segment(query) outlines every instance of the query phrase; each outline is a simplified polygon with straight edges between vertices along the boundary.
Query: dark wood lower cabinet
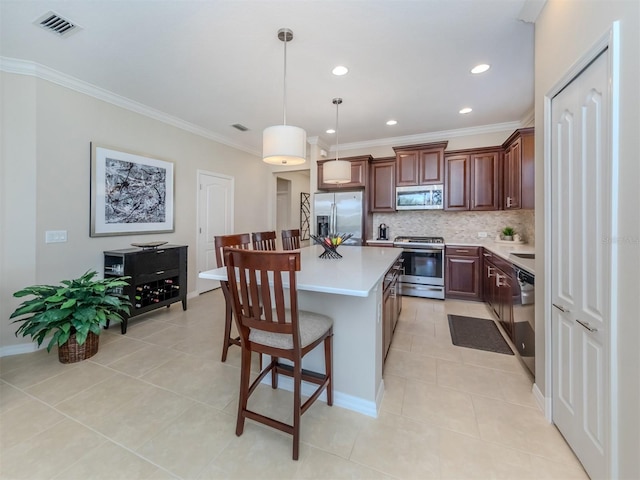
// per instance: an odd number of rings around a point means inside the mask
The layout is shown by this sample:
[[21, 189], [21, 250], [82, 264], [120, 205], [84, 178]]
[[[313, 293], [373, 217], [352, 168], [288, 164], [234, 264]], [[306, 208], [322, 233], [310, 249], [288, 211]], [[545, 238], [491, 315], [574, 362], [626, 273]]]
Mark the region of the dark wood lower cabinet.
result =
[[517, 296], [518, 291], [513, 273], [512, 266], [509, 262], [485, 250], [483, 254], [483, 290], [484, 300], [490, 308], [505, 331], [513, 341], [514, 334], [513, 315], [514, 296]]
[[399, 258], [386, 274], [383, 283], [383, 300], [382, 313], [383, 335], [383, 363], [388, 353], [392, 339], [399, 317], [402, 307], [402, 298], [399, 292], [399, 287], [398, 282], [400, 273], [402, 269], [402, 258]]
[[480, 255], [481, 247], [446, 246], [445, 251], [445, 298], [469, 300], [481, 300], [482, 296], [481, 279], [482, 261]]

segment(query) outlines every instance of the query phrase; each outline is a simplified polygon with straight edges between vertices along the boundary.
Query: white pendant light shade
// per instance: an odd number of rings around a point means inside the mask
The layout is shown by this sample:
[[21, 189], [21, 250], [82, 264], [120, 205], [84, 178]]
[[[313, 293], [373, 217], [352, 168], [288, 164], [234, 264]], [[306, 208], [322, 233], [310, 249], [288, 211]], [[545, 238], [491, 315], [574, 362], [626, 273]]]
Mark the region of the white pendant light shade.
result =
[[278, 125], [269, 127], [263, 130], [263, 161], [270, 164], [279, 165], [299, 165], [304, 163], [306, 159], [306, 133], [304, 129], [298, 127], [287, 125]]
[[345, 184], [351, 182], [351, 164], [349, 161], [339, 160], [338, 129], [338, 110], [339, 106], [342, 102], [342, 98], [334, 98], [332, 102], [336, 107], [336, 126], [335, 130], [336, 134], [336, 159], [323, 163], [322, 177], [323, 183], [334, 184]]
[[351, 164], [349, 161], [339, 160], [332, 160], [324, 163], [322, 171], [323, 179], [323, 183], [340, 184], [350, 183], [351, 179]]
[[287, 43], [293, 39], [293, 32], [287, 28], [281, 28], [278, 32], [278, 37], [284, 44], [283, 120], [282, 125], [277, 125], [265, 128], [263, 132], [263, 162], [275, 165], [299, 165], [305, 163], [306, 159], [306, 133], [304, 129], [286, 124], [286, 74], [287, 70], [286, 53], [286, 49]]

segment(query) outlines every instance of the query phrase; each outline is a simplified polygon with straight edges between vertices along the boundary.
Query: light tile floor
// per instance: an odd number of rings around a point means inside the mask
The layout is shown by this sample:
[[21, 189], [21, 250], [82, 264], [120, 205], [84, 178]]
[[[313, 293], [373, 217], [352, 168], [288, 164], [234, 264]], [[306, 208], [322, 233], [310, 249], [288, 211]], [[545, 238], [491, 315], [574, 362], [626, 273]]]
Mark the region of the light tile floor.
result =
[[[291, 437], [248, 421], [243, 436], [234, 435], [239, 373], [239, 348], [232, 347], [227, 363], [220, 363], [224, 308], [221, 292], [216, 290], [189, 301], [189, 310], [184, 313], [178, 303], [131, 322], [126, 336], [120, 335], [118, 325], [103, 333], [98, 354], [91, 359], [74, 365], [61, 365], [54, 350], [0, 358], [0, 479], [252, 479], [257, 478], [470, 479], [586, 479], [586, 474], [557, 430], [548, 424], [533, 399], [530, 378], [515, 357], [452, 346], [446, 317], [448, 313], [490, 318], [485, 307], [480, 303], [403, 298], [403, 308], [384, 372], [385, 394], [379, 418], [375, 419], [318, 401], [303, 417], [300, 461], [291, 461]], [[260, 386], [256, 396], [272, 415], [284, 420], [290, 419], [291, 393]]]

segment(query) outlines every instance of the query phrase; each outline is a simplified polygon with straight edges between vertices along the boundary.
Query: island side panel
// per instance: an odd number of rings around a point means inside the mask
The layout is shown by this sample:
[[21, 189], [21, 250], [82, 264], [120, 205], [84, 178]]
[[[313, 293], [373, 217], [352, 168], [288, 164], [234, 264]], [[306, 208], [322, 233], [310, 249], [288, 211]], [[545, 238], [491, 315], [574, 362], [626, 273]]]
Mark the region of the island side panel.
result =
[[[377, 395], [382, 387], [382, 330], [381, 319], [382, 297], [382, 282], [366, 297], [339, 295], [302, 291], [298, 291], [299, 309], [320, 312], [334, 318], [333, 354], [334, 404], [372, 416], [376, 416], [380, 406], [378, 401], [381, 395]], [[303, 366], [312, 370], [324, 371], [324, 358], [322, 348], [317, 348], [304, 359]]]

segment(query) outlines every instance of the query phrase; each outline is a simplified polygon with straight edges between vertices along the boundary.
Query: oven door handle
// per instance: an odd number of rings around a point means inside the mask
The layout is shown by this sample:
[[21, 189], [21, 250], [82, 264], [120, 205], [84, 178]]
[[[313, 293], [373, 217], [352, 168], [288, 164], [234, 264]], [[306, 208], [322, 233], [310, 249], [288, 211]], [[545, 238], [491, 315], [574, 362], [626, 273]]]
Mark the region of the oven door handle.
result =
[[442, 253], [444, 249], [411, 249], [403, 248], [404, 253], [405, 252], [416, 253]]

